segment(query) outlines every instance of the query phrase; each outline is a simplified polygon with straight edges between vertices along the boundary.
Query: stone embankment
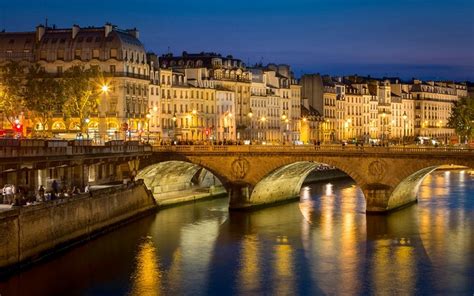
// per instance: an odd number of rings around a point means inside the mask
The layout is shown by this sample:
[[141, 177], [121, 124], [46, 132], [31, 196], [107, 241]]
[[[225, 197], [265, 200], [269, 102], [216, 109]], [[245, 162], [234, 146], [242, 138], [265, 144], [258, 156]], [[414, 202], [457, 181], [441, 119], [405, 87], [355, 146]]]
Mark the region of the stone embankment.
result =
[[208, 188], [193, 188], [186, 190], [182, 190], [173, 192], [163, 193], [154, 194], [156, 202], [159, 208], [165, 208], [180, 205], [184, 203], [192, 202], [227, 196], [227, 192], [223, 186], [211, 186]]
[[94, 191], [72, 198], [47, 202], [30, 206], [14, 208], [10, 210], [0, 212], [0, 273], [10, 267], [15, 267], [27, 265], [59, 250], [70, 246], [80, 241], [88, 239], [107, 229], [136, 217], [143, 215], [148, 212], [156, 210], [157, 206], [152, 194], [146, 188], [143, 182], [139, 180], [131, 185], [123, 185]]

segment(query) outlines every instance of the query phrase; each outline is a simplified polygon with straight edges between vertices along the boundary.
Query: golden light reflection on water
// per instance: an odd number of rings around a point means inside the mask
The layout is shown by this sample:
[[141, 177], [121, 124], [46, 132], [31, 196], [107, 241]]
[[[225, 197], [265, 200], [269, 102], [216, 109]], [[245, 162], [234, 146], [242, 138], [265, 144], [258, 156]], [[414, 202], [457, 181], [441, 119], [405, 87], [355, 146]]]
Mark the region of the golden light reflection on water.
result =
[[293, 256], [293, 250], [286, 237], [279, 237], [274, 248], [274, 254], [275, 258], [274, 263], [274, 276], [273, 295], [292, 295], [295, 290], [295, 278]]
[[260, 279], [261, 275], [260, 270], [260, 258], [259, 253], [260, 247], [259, 242], [257, 237], [254, 233], [253, 235], [247, 235], [243, 237], [241, 251], [241, 264], [239, 272], [239, 287], [244, 288], [245, 286], [245, 291], [241, 291], [240, 295], [244, 295], [250, 292], [258, 291], [260, 288]]
[[161, 273], [159, 269], [159, 261], [155, 247], [152, 240], [150, 238], [146, 238], [140, 245], [136, 258], [136, 263], [135, 272], [132, 278], [132, 289], [129, 295], [151, 295], [149, 296], [157, 295], [161, 295]]
[[[429, 179], [425, 179], [420, 189], [420, 196], [426, 196], [418, 210], [420, 235], [427, 255], [433, 261], [435, 277], [446, 286], [454, 289], [467, 286], [469, 282], [468, 278], [458, 275], [462, 274], [463, 270], [468, 270], [472, 264], [467, 258], [466, 254], [474, 254], [474, 234], [470, 221], [469, 212], [463, 205], [468, 202], [459, 197], [457, 201], [459, 209], [453, 208], [448, 208], [448, 204], [452, 202], [456, 195], [451, 192], [454, 188], [465, 188], [469, 182], [474, 180], [466, 177], [465, 169], [458, 172], [441, 171], [433, 173], [433, 182]], [[435, 196], [437, 192], [443, 194], [432, 197], [437, 199], [436, 202], [429, 198], [434, 182], [435, 187], [442, 186], [446, 186], [446, 190], [442, 191], [434, 190]], [[454, 174], [455, 179], [451, 180]], [[474, 196], [467, 196], [468, 199]], [[455, 270], [455, 272], [450, 272], [450, 270]]]

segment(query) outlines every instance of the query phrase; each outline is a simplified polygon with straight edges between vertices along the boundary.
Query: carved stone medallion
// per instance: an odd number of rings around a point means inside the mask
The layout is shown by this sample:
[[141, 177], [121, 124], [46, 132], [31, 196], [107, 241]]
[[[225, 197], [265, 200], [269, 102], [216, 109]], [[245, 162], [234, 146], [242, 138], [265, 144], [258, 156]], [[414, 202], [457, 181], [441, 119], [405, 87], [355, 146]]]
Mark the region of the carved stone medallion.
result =
[[386, 167], [385, 169], [386, 164], [383, 162], [379, 160], [376, 160], [370, 163], [368, 168], [369, 170], [369, 174], [373, 176], [377, 179], [381, 179], [385, 173], [386, 171]]
[[239, 156], [239, 158], [233, 161], [231, 165], [231, 168], [233, 176], [238, 179], [242, 179], [245, 177], [248, 172], [249, 166], [249, 162], [244, 158], [240, 158]]

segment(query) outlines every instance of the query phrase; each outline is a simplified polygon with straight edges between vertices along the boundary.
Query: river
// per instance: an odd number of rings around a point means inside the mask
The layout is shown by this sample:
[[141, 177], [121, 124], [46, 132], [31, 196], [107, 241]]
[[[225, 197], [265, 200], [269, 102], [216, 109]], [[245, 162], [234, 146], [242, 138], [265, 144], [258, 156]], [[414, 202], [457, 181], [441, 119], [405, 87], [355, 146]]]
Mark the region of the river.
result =
[[418, 203], [388, 216], [365, 216], [365, 202], [361, 192], [350, 179], [312, 184], [302, 188], [300, 201], [252, 212], [227, 212], [227, 199], [208, 201], [166, 209], [68, 250], [9, 277], [0, 279], [0, 292], [1, 296], [18, 295], [246, 295], [391, 294], [449, 294], [474, 295], [474, 178], [465, 171], [437, 171], [426, 178], [420, 188]]

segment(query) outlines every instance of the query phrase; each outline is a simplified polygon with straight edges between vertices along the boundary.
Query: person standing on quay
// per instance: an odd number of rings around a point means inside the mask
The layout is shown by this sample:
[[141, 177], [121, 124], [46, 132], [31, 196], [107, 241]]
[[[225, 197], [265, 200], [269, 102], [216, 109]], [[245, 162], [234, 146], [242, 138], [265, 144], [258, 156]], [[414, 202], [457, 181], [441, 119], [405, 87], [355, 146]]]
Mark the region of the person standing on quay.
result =
[[46, 200], [44, 198], [45, 190], [43, 186], [44, 185], [40, 185], [39, 189], [38, 190], [38, 194], [39, 196], [38, 201], [42, 201]]

